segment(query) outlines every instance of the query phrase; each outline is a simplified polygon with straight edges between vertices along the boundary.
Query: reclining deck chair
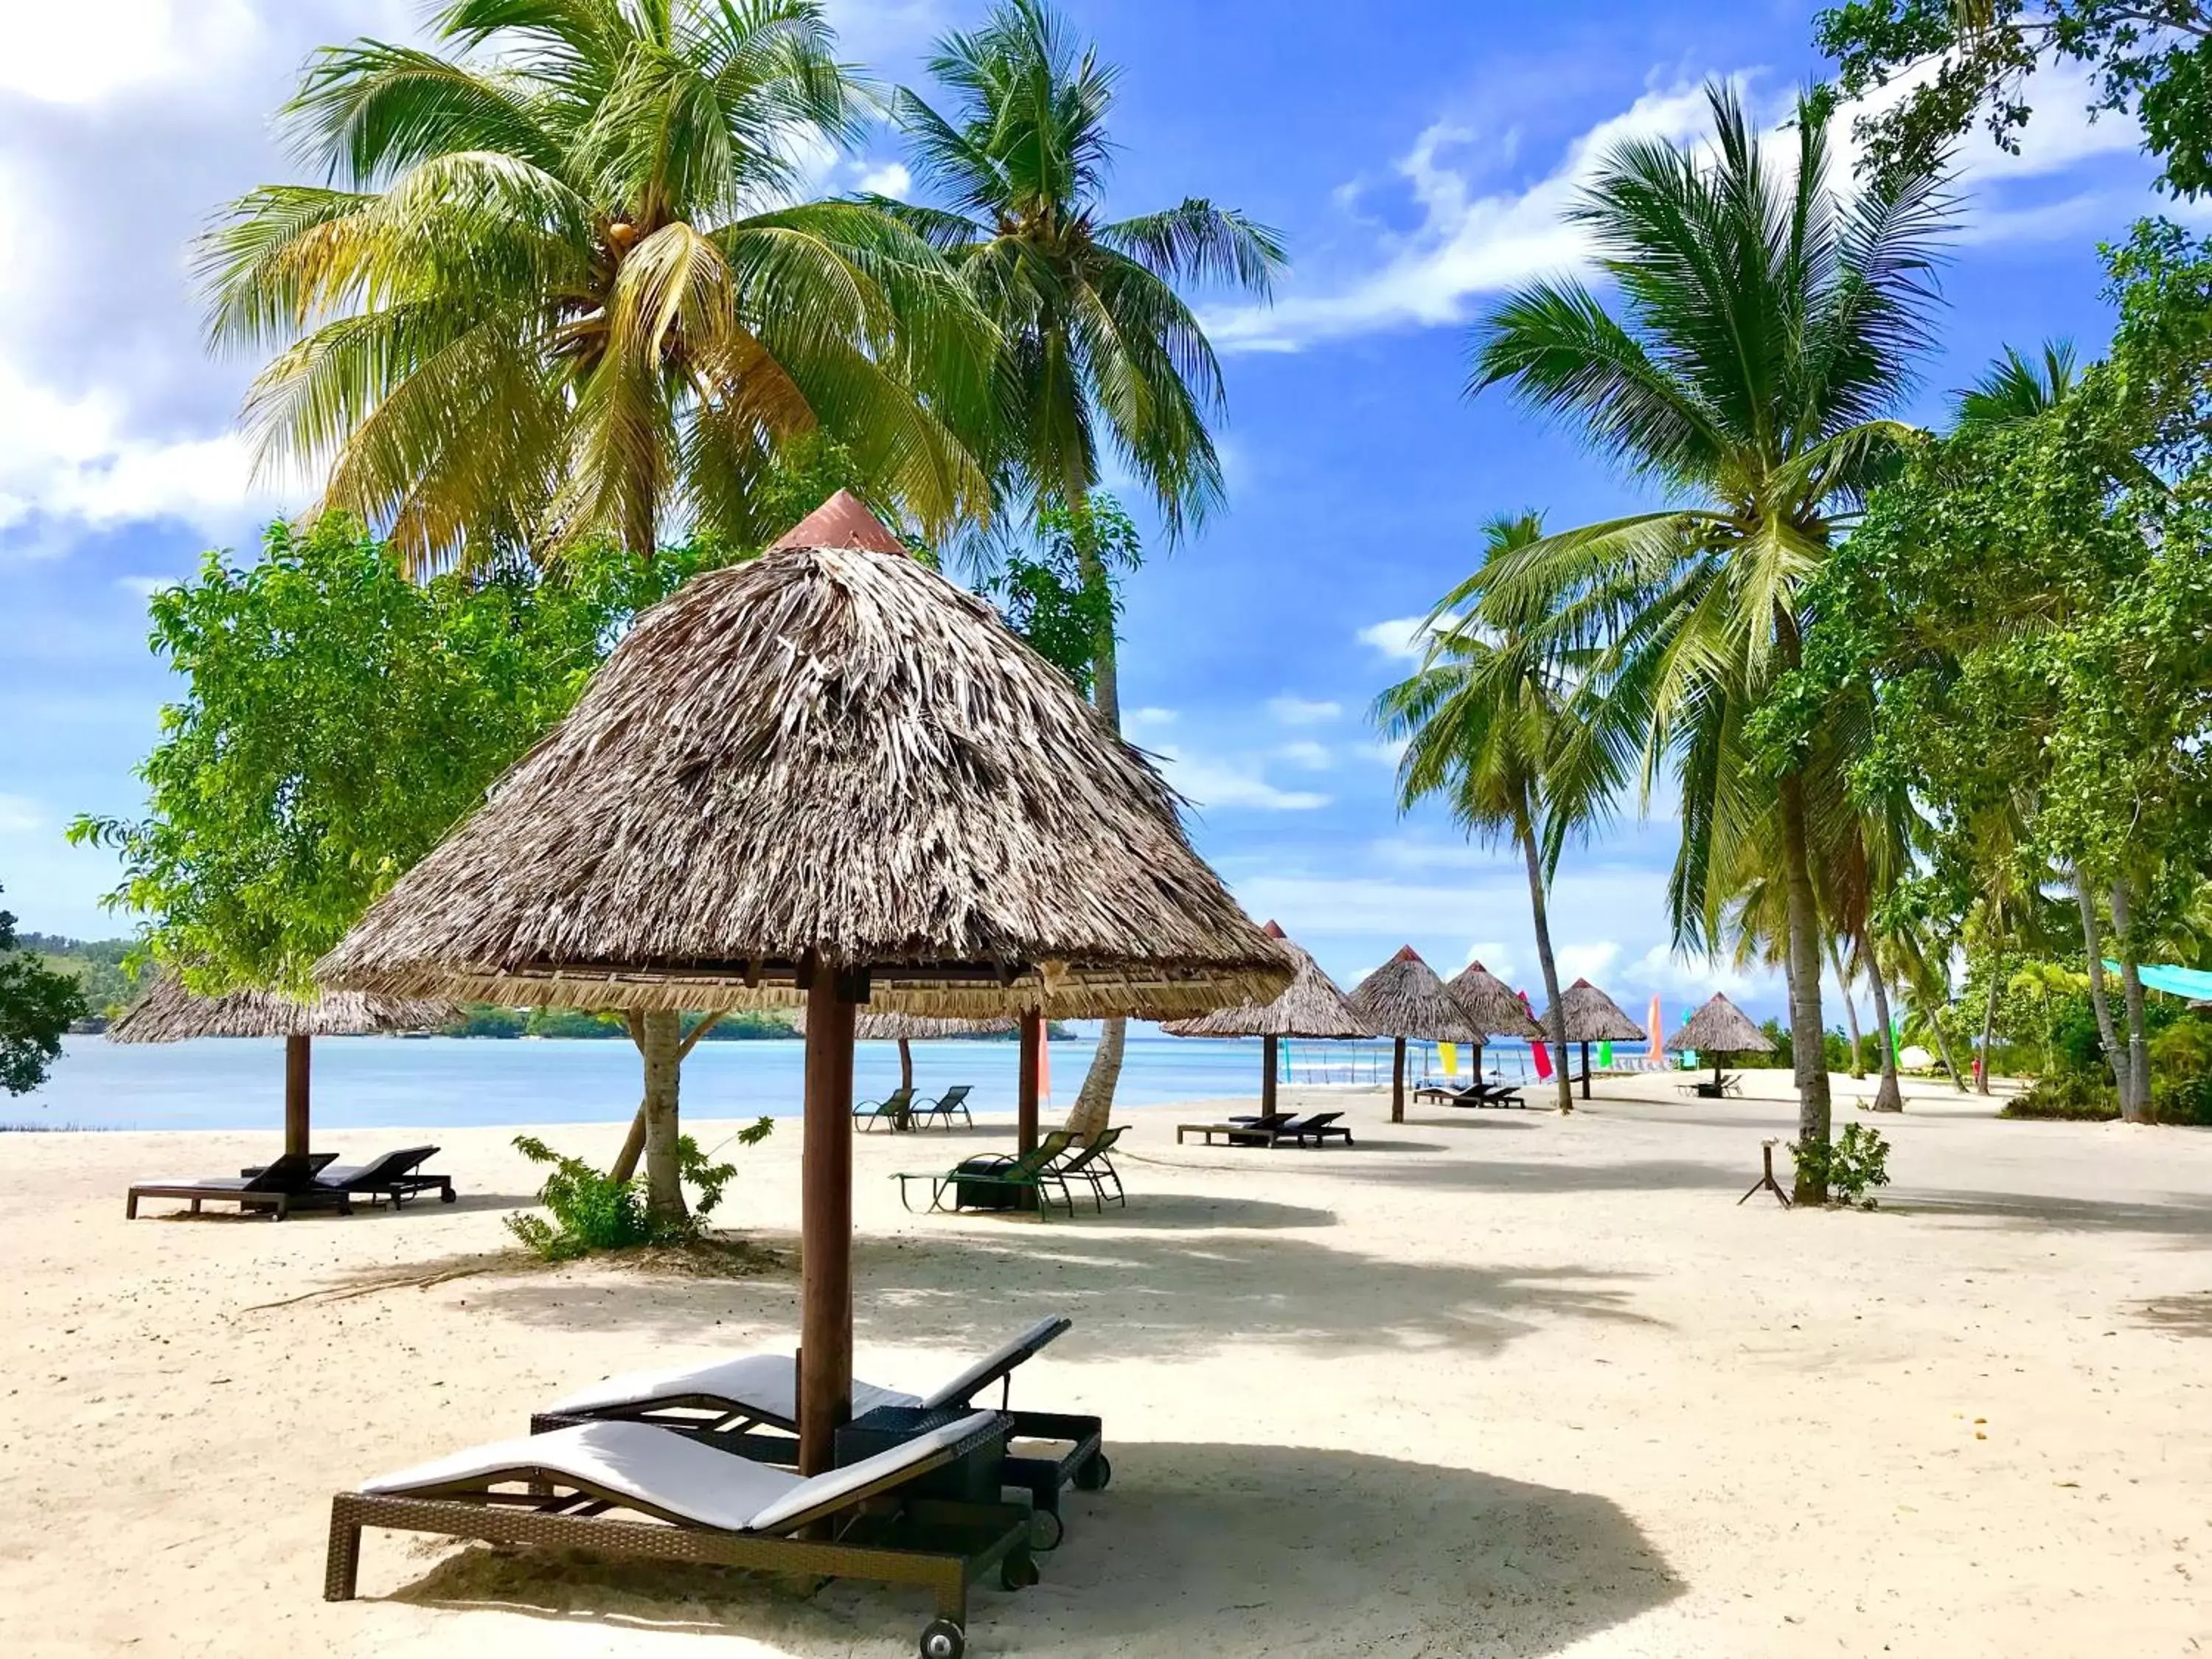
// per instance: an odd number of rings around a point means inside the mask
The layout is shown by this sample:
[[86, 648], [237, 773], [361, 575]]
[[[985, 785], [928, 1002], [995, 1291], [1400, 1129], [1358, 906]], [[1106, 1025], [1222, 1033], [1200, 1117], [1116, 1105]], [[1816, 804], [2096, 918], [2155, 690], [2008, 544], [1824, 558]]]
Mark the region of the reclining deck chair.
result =
[[[602, 1421], [479, 1447], [373, 1480], [332, 1500], [325, 1597], [346, 1601], [356, 1595], [362, 1530], [367, 1527], [651, 1559], [712, 1564], [793, 1575], [825, 1575], [925, 1587], [935, 1592], [935, 1616], [919, 1638], [921, 1659], [959, 1659], [964, 1649], [969, 1588], [993, 1566], [1008, 1590], [1035, 1583], [1027, 1510], [1017, 1505], [950, 1502], [914, 1495], [919, 1479], [1006, 1436], [1006, 1423], [997, 1413], [979, 1411], [890, 1449], [807, 1480], [645, 1423]], [[608, 1510], [629, 1511], [639, 1520], [608, 1518]]]
[[[797, 1455], [797, 1362], [790, 1355], [762, 1353], [698, 1364], [616, 1376], [567, 1395], [531, 1419], [533, 1434], [595, 1421], [641, 1421], [743, 1451], [743, 1455], [771, 1464], [792, 1464]], [[968, 1407], [994, 1384], [1001, 1385], [1000, 1412], [1011, 1419], [1012, 1437], [1023, 1445], [1007, 1451], [1000, 1485], [1026, 1489], [1041, 1520], [1036, 1546], [1054, 1548], [1062, 1533], [1059, 1493], [1069, 1483], [1085, 1492], [1103, 1489], [1112, 1474], [1103, 1445], [1103, 1422], [1094, 1416], [1012, 1409], [1012, 1373], [1072, 1327], [1072, 1320], [1057, 1315], [1042, 1321], [926, 1395], [914, 1395], [854, 1379], [851, 1407], [856, 1419], [882, 1407], [939, 1410]], [[1048, 1455], [1038, 1443], [1065, 1444], [1066, 1450]]]
[[333, 1155], [288, 1153], [258, 1171], [235, 1177], [220, 1176], [149, 1181], [131, 1185], [126, 1199], [126, 1218], [135, 1218], [141, 1198], [159, 1197], [189, 1200], [191, 1213], [199, 1214], [205, 1201], [225, 1201], [237, 1204], [242, 1212], [252, 1209], [270, 1210], [276, 1219], [286, 1219], [295, 1209], [328, 1208], [350, 1213], [350, 1196], [344, 1189], [319, 1184], [314, 1172], [330, 1164]]

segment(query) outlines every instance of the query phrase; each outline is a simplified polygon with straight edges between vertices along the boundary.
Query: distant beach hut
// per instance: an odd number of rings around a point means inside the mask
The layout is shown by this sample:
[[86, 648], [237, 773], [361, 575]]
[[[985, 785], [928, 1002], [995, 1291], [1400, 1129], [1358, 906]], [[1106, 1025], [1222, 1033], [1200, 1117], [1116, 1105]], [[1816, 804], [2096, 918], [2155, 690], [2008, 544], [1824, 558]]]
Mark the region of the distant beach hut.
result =
[[1279, 996], [1264, 1004], [1244, 1003], [1192, 1019], [1166, 1023], [1163, 1029], [1175, 1036], [1224, 1038], [1260, 1036], [1264, 1048], [1260, 1108], [1264, 1114], [1276, 1111], [1279, 1043], [1285, 1037], [1332, 1040], [1360, 1039], [1372, 1035], [1336, 985], [1303, 948], [1289, 939], [1272, 920], [1263, 930], [1292, 956], [1297, 964], [1292, 981]]
[[[1019, 1021], [1010, 1013], [977, 1019], [919, 1016], [897, 1012], [869, 1010], [855, 1016], [854, 1039], [858, 1042], [895, 1042], [898, 1048], [902, 1090], [910, 1091], [915, 1087], [911, 1046], [914, 1042], [1005, 1035], [1019, 1031]], [[794, 1035], [805, 1037], [805, 1022], [803, 1010], [793, 1018]]]
[[1722, 1057], [1746, 1053], [1772, 1054], [1776, 1046], [1744, 1012], [1723, 995], [1717, 994], [1664, 1042], [1668, 1051], [1679, 1054], [1687, 1050], [1712, 1054], [1714, 1072], [1711, 1088], [1717, 1094], [1723, 1085]]
[[208, 997], [191, 992], [169, 973], [158, 976], [139, 1001], [106, 1030], [110, 1040], [123, 1042], [170, 1042], [204, 1037], [283, 1039], [286, 1046], [284, 1152], [306, 1156], [311, 1150], [311, 1042], [315, 1036], [360, 1036], [444, 1026], [460, 1018], [452, 1002], [327, 989], [307, 1000], [270, 989], [241, 989]]
[[[560, 726], [510, 771], [479, 808], [377, 902], [323, 963], [323, 978], [355, 989], [634, 1010], [647, 1072], [648, 1169], [672, 1190], [680, 1010], [805, 1006], [799, 1418], [802, 1472], [825, 1471], [852, 1399], [852, 1046], [861, 1007], [963, 1019], [1015, 1014], [1030, 1039], [1046, 1015], [1180, 1018], [1278, 995], [1293, 975], [1288, 955], [1254, 925], [1188, 842], [1172, 791], [1050, 665], [1014, 636], [988, 605], [915, 560], [859, 501], [841, 492], [756, 561], [701, 574], [637, 620]], [[1025, 1127], [1035, 1129], [1034, 1083], [1024, 1084]]]
[[[1590, 1046], [1600, 1042], [1644, 1041], [1648, 1035], [1602, 991], [1585, 979], [1578, 979], [1559, 999], [1565, 1016], [1566, 1042], [1580, 1046], [1582, 1066], [1580, 1080], [1583, 1099], [1591, 1097]], [[1553, 1023], [1548, 1010], [1538, 1018], [1545, 1031], [1551, 1031]]]
[[1519, 994], [1491, 972], [1479, 961], [1473, 961], [1448, 983], [1448, 988], [1477, 1032], [1473, 1060], [1473, 1075], [1478, 1083], [1481, 1080], [1484, 1046], [1488, 1038], [1513, 1037], [1535, 1043], [1543, 1036]]
[[1406, 1044], [1410, 1040], [1479, 1044], [1486, 1039], [1457, 999], [1409, 944], [1387, 963], [1365, 977], [1349, 996], [1350, 1006], [1371, 1035], [1394, 1039], [1391, 1122], [1404, 1121]]

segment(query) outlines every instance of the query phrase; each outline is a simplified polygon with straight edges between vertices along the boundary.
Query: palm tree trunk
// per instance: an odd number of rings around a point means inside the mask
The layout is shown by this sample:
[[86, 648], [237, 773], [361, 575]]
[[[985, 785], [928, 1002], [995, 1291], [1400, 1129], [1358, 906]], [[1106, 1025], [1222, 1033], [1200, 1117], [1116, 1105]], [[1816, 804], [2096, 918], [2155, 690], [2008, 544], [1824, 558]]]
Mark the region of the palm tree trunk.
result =
[[2111, 892], [2116, 945], [2121, 965], [2126, 1022], [2129, 1079], [2121, 1100], [2123, 1119], [2132, 1123], [2148, 1121], [2150, 1093], [2150, 1080], [2143, 989], [2130, 920], [2130, 895], [2124, 878], [2114, 880]]
[[1886, 982], [1871, 935], [1863, 930], [1860, 939], [1861, 952], [1867, 964], [1876, 1020], [1880, 1079], [1873, 1108], [1876, 1112], [1903, 1112], [1901, 1089], [1896, 1069], [1896, 1041]]
[[1826, 1201], [1826, 1152], [1831, 1139], [1832, 1108], [1823, 1045], [1819, 943], [1820, 921], [1810, 872], [1802, 780], [1794, 771], [1780, 779], [1780, 799], [1791, 971], [1790, 1022], [1796, 1081], [1800, 1093], [1799, 1142], [1819, 1152], [1819, 1157], [1799, 1161], [1795, 1202], [1819, 1206]]
[[1569, 1075], [1567, 1029], [1549, 927], [1547, 908], [1540, 857], [1530, 818], [1524, 803], [1516, 807], [1515, 830], [1523, 850], [1529, 886], [1533, 927], [1552, 1025], [1551, 1038], [1558, 1057], [1555, 1070], [1559, 1110], [1564, 1115], [1573, 1112], [1572, 1088]]
[[1993, 966], [1991, 982], [1986, 1000], [1980, 1053], [1976, 1080], [1977, 1091], [1985, 1097], [1990, 1094], [1990, 1062], [1998, 1000], [1998, 984]]
[[680, 1014], [675, 1011], [653, 1011], [641, 1013], [647, 1125], [644, 1160], [647, 1175], [647, 1212], [656, 1227], [679, 1227], [686, 1218], [677, 1146], [679, 1132], [679, 1085], [682, 1036]]
[[1850, 1043], [1849, 1074], [1855, 1080], [1863, 1079], [1864, 1068], [1862, 1055], [1862, 1036], [1853, 999], [1836, 938], [1831, 933], [1826, 939], [1828, 957], [1836, 975], [1845, 1012]]
[[[1064, 1128], [1085, 1142], [1104, 1132], [1109, 1124], [1126, 1044], [1126, 1019], [1116, 1016], [1105, 1020], [1092, 1060]], [[1112, 729], [1119, 732], [1118, 656], [1111, 607], [1094, 641], [1092, 696], [1094, 705]], [[1076, 538], [1079, 580], [1087, 591], [1105, 591], [1109, 577], [1091, 537], [1079, 534]]]
[[2124, 1110], [2130, 1094], [2128, 1051], [2119, 1043], [2106, 992], [2103, 953], [2095, 902], [2085, 876], [2076, 866], [2073, 872], [2078, 907], [2081, 919], [2092, 1005], [2102, 1042]]
[[1968, 1093], [1968, 1086], [1956, 1062], [1943, 1019], [1948, 1006], [1938, 1006], [1931, 1000], [1927, 1009], [1929, 1026], [1936, 1038], [1941, 1059], [1953, 1083], [1955, 1093]]

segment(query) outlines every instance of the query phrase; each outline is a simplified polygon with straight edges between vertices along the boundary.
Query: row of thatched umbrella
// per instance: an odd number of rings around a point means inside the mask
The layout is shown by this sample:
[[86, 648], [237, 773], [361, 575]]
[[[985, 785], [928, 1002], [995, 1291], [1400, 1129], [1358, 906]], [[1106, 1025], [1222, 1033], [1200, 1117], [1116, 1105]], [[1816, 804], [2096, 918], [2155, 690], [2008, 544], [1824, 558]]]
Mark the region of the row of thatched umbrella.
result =
[[638, 619], [560, 726], [510, 771], [482, 805], [380, 900], [317, 969], [323, 983], [369, 993], [634, 1010], [646, 1060], [648, 1186], [673, 1189], [679, 1011], [804, 1006], [807, 1012], [803, 1155], [800, 1463], [809, 1474], [831, 1466], [835, 1428], [850, 1415], [852, 1314], [851, 1112], [855, 1017], [865, 1008], [933, 1017], [1019, 1018], [1029, 1040], [1048, 1015], [1186, 1018], [1233, 1002], [1272, 1002], [1294, 978], [1294, 959], [1250, 921], [1188, 841], [1175, 797], [1156, 771], [981, 601], [916, 562], [858, 501], [841, 493], [755, 562], [701, 574]]

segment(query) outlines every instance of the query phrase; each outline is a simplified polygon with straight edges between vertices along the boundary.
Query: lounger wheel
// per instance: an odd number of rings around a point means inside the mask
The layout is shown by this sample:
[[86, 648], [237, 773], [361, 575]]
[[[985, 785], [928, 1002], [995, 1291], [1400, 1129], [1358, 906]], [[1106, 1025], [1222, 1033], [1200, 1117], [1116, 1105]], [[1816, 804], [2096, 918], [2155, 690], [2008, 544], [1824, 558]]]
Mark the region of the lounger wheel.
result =
[[932, 1621], [922, 1632], [918, 1646], [920, 1659], [961, 1659], [964, 1652], [964, 1632], [960, 1626], [948, 1620], [939, 1619]]
[[1041, 1571], [1032, 1559], [1024, 1554], [1018, 1556], [1010, 1555], [1001, 1563], [1000, 1581], [1002, 1588], [1009, 1591], [1016, 1591], [1034, 1586], [1041, 1581]]
[[1039, 1509], [1032, 1514], [1030, 1526], [1030, 1546], [1033, 1550], [1049, 1551], [1057, 1548], [1064, 1539], [1065, 1527], [1060, 1516], [1052, 1510]]
[[1112, 1472], [1110, 1462], [1106, 1455], [1102, 1452], [1095, 1454], [1076, 1470], [1073, 1484], [1081, 1491], [1095, 1492], [1105, 1489], [1110, 1481]]
[[452, 1204], [457, 1201], [457, 1193], [453, 1188], [449, 1187], [441, 1189], [439, 1200], [443, 1204]]

